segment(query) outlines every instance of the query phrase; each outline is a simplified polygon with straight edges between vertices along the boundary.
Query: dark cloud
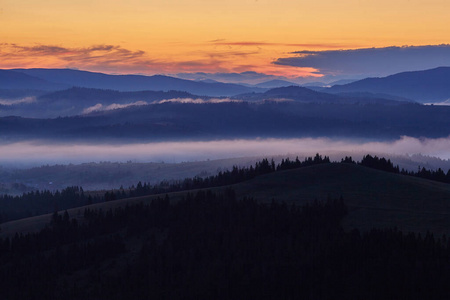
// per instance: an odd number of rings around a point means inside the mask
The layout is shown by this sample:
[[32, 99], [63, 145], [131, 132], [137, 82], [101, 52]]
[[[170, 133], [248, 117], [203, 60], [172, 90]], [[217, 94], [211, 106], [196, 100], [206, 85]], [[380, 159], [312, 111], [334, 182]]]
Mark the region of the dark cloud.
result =
[[213, 70], [221, 72], [229, 70], [223, 66], [234, 57], [244, 57], [259, 53], [256, 51], [232, 50], [207, 52], [205, 51], [198, 54], [203, 55], [204, 59], [172, 61], [157, 59], [152, 59], [145, 51], [139, 50], [130, 50], [117, 45], [102, 44], [85, 47], [66, 47], [55, 45], [39, 45], [27, 46], [10, 43], [0, 43], [0, 67], [5, 68], [32, 67], [36, 67], [35, 62], [49, 61], [51, 63], [46, 67], [65, 67], [89, 70], [93, 71], [117, 73], [138, 73], [142, 74], [157, 73], [172, 73], [174, 70], [179, 71], [205, 71], [209, 72]]
[[410, 71], [428, 69], [443, 66], [450, 66], [450, 45], [445, 44], [443, 45], [413, 46], [358, 49], [346, 50], [310, 51], [309, 50], [292, 52], [295, 56], [277, 59], [273, 64], [301, 67], [308, 67], [316, 69], [322, 74], [329, 75], [353, 75], [384, 76], [404, 71]]
[[144, 58], [146, 53], [140, 50], [134, 51], [129, 50], [117, 45], [96, 45], [89, 47], [78, 47], [71, 48], [52, 45], [47, 45], [25, 46], [14, 44], [8, 44], [4, 43], [0, 45], [0, 57], [22, 58], [27, 56], [32, 57], [39, 57], [52, 56], [67, 61], [78, 61], [83, 62], [101, 59], [105, 61], [117, 62], [125, 59], [129, 60], [140, 59]]
[[31, 53], [41, 55], [54, 55], [67, 54], [71, 52], [68, 48], [60, 47], [58, 46], [42, 45], [30, 47], [27, 47], [15, 45], [13, 47], [19, 51], [22, 52]]
[[220, 62], [216, 61], [190, 61], [172, 62], [153, 59], [144, 51], [140, 50], [130, 50], [117, 45], [102, 44], [85, 47], [65, 47], [54, 45], [43, 45], [27, 46], [10, 43], [0, 43], [0, 54], [1, 66], [4, 68], [35, 67], [33, 62], [51, 58], [51, 66], [56, 67], [65, 67], [104, 72], [121, 73], [159, 73], [179, 67], [181, 70], [195, 67], [211, 70], [213, 66], [217, 66]]

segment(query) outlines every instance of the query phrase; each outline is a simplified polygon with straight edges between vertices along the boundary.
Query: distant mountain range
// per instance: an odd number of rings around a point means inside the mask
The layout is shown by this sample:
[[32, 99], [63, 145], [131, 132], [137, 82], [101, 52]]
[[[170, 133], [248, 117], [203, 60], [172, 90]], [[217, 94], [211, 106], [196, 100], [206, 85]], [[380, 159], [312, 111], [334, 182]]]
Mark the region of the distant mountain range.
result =
[[366, 104], [373, 103], [371, 104], [397, 105], [403, 102], [411, 102], [411, 100], [406, 99], [389, 95], [380, 95], [368, 93], [347, 93], [333, 94], [312, 90], [308, 88], [297, 86], [289, 86], [285, 87], [274, 88], [262, 93], [254, 93], [238, 95], [234, 97], [245, 101], [280, 100], [292, 100], [305, 103], [323, 103], [346, 104]]
[[0, 89], [13, 90], [43, 90], [47, 91], [52, 90], [57, 90], [64, 89], [70, 87], [70, 85], [61, 83], [57, 83], [53, 82], [40, 78], [26, 74], [24, 72], [8, 70], [0, 70]]
[[[67, 89], [74, 86], [79, 87], [116, 90], [124, 92], [149, 90], [166, 92], [176, 90], [196, 95], [214, 97], [229, 97], [238, 95], [255, 93], [261, 95], [270, 89], [297, 85], [285, 80], [272, 80], [260, 83], [256, 85], [225, 83], [207, 79], [195, 81], [160, 75], [149, 76], [137, 75], [115, 75], [68, 69], [14, 69], [12, 70], [0, 70], [0, 98], [5, 94], [3, 90], [14, 90], [19, 91], [30, 90], [53, 91]], [[375, 98], [384, 98], [392, 100], [403, 100], [410, 99], [421, 103], [434, 102], [442, 102], [450, 99], [450, 67], [441, 67], [429, 70], [399, 73], [381, 78], [368, 78], [348, 83], [341, 81], [329, 88], [317, 86], [311, 87], [315, 91], [332, 94], [339, 94], [344, 97]], [[327, 96], [314, 94], [323, 100]]]
[[[37, 93], [34, 91], [28, 91], [6, 90], [0, 90], [0, 116], [6, 116], [13, 115], [25, 117], [42, 118], [49, 118], [79, 115], [98, 110], [105, 110], [123, 108], [132, 105], [144, 105], [152, 103], [156, 101], [175, 99], [196, 99], [200, 97], [186, 92], [174, 91], [148, 91], [122, 92], [113, 90], [73, 87], [68, 89], [43, 93]], [[1, 97], [10, 96], [9, 105], [2, 105]], [[207, 100], [210, 98], [202, 95], [202, 99]], [[27, 101], [23, 102], [24, 97]]]
[[[49, 118], [79, 115], [97, 111], [123, 108], [134, 105], [145, 105], [164, 100], [177, 101], [181, 99], [185, 102], [207, 102], [216, 98], [220, 98], [220, 101], [228, 101], [226, 97], [214, 97], [202, 96], [180, 91], [122, 91], [76, 87], [63, 90], [42, 92], [33, 95], [33, 91], [25, 90], [0, 90], [0, 117], [13, 115], [25, 117], [42, 118]], [[337, 95], [314, 91], [307, 88], [296, 86], [274, 88], [262, 93], [249, 93], [233, 96], [234, 100], [255, 102], [268, 101], [293, 101], [301, 103], [365, 104], [374, 103], [389, 105], [399, 105], [403, 99], [390, 99], [381, 96], [369, 94], [360, 95], [356, 93], [350, 93], [346, 95]], [[2, 101], [5, 95], [12, 100]]]
[[422, 103], [433, 102], [440, 102], [450, 99], [450, 67], [441, 67], [422, 71], [404, 72], [381, 78], [368, 78], [347, 84], [343, 85], [335, 85], [330, 88], [321, 90], [324, 92], [335, 93], [341, 93], [368, 92], [378, 94], [386, 94], [411, 99]]
[[217, 82], [208, 82], [187, 80], [161, 75], [148, 76], [138, 75], [111, 75], [100, 73], [68, 69], [16, 69], [12, 70], [3, 70], [4, 76], [9, 78], [8, 82], [1, 82], [0, 88], [6, 89], [10, 88], [19, 89], [33, 89], [58, 90], [74, 86], [80, 87], [104, 89], [111, 89], [121, 91], [140, 91], [144, 90], [165, 91], [176, 90], [206, 96], [232, 96], [238, 94], [252, 92], [261, 92], [266, 90], [258, 87], [249, 87], [237, 84], [233, 84]]
[[261, 88], [274, 88], [290, 86], [297, 86], [298, 84], [283, 80], [279, 80], [277, 79], [275, 80], [274, 80], [267, 81], [254, 85]]

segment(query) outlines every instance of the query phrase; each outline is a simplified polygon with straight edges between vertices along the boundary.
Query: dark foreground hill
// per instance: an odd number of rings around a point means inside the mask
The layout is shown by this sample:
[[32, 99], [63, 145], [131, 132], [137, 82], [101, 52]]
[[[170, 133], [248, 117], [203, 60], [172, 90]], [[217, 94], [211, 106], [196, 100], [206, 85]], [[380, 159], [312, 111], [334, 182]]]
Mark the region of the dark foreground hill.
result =
[[379, 228], [396, 227], [407, 232], [412, 231], [424, 233], [429, 230], [438, 234], [450, 234], [450, 185], [414, 177], [388, 173], [351, 164], [325, 164], [272, 174], [264, 175], [247, 182], [242, 183], [235, 187], [238, 195], [250, 195], [258, 199], [268, 201], [272, 199], [278, 199], [295, 203], [305, 203], [314, 199], [323, 201], [329, 198], [333, 199], [342, 196], [349, 209], [349, 215], [343, 220], [347, 228], [358, 228], [362, 230], [369, 230], [374, 227]]
[[[450, 247], [447, 237], [440, 238], [430, 233], [421, 235], [390, 229], [374, 229], [369, 232], [348, 229], [359, 222], [363, 228], [370, 222], [374, 226], [408, 225], [415, 219], [421, 231], [446, 222], [450, 187], [348, 164], [325, 164], [264, 175], [234, 186], [109, 202], [45, 216], [47, 227], [34, 223], [38, 218], [9, 223], [9, 229], [14, 225], [24, 233], [34, 225], [44, 229], [35, 234], [18, 234], [10, 238], [0, 238], [0, 296], [5, 299], [28, 299], [37, 296], [48, 299], [286, 299], [447, 299], [450, 293]], [[328, 201], [305, 201], [317, 193], [321, 199], [329, 190]], [[332, 198], [332, 193], [344, 193], [350, 200]], [[376, 199], [365, 200], [370, 192]], [[377, 218], [367, 220], [374, 213]], [[275, 193], [277, 200], [270, 200]], [[426, 200], [420, 197], [428, 193]], [[260, 195], [260, 200], [251, 195]]]

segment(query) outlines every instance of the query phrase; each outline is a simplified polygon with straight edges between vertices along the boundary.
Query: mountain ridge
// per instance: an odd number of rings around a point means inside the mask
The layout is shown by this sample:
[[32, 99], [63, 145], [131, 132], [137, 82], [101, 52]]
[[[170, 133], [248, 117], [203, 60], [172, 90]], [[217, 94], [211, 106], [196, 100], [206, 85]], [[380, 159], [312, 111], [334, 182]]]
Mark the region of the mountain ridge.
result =
[[264, 89], [255, 87], [247, 87], [242, 85], [225, 83], [211, 83], [188, 80], [162, 75], [154, 75], [150, 76], [140, 75], [111, 75], [102, 73], [85, 71], [68, 69], [48, 69], [37, 68], [33, 69], [11, 69], [14, 71], [61, 84], [80, 87], [104, 89], [112, 89], [122, 91], [134, 91], [149, 90], [162, 91], [177, 90], [197, 94], [209, 96], [230, 96], [242, 93], [257, 91], [264, 91]]
[[41, 90], [52, 91], [69, 87], [68, 85], [53, 82], [17, 71], [13, 70], [8, 70], [0, 69], [0, 89], [9, 90], [24, 90], [22, 89], [31, 90]]
[[444, 101], [450, 98], [450, 67], [439, 67], [437, 68], [419, 71], [413, 71], [403, 72], [384, 77], [376, 77], [364, 79], [343, 85], [335, 85], [322, 91], [333, 93], [352, 92], [368, 92], [378, 94], [387, 94], [415, 100], [423, 103], [437, 101]]

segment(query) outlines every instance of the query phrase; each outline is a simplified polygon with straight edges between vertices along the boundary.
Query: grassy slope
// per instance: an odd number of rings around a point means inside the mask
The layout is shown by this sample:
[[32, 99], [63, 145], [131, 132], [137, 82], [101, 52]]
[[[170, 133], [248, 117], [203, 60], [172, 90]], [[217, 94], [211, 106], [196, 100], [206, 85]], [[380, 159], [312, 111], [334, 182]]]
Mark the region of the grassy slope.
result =
[[[268, 202], [272, 199], [302, 204], [315, 199], [325, 200], [329, 197], [336, 198], [342, 195], [349, 209], [349, 214], [345, 220], [346, 229], [355, 228], [366, 231], [374, 227], [391, 227], [396, 226], [400, 229], [406, 231], [425, 232], [429, 230], [437, 234], [450, 234], [450, 185], [412, 177], [383, 172], [355, 165], [339, 164], [327, 164], [269, 174], [233, 186], [237, 193], [238, 197], [251, 196], [260, 201]], [[26, 232], [37, 230], [43, 227], [50, 219], [51, 215], [45, 215], [1, 224], [0, 236], [10, 235], [17, 231]], [[157, 196], [140, 197], [92, 205], [106, 210], [110, 207], [121, 206], [131, 202], [150, 201]], [[69, 211], [70, 216], [81, 218], [84, 208], [76, 208]], [[175, 201], [183, 196], [184, 192], [170, 194], [171, 199]], [[220, 187], [213, 190], [220, 191], [224, 187]]]
[[356, 227], [363, 230], [368, 230], [374, 227], [390, 227], [397, 226], [400, 230], [421, 232], [432, 231], [438, 234], [450, 234], [450, 185], [408, 176], [388, 173], [355, 165], [341, 164], [332, 164], [330, 165], [322, 165], [261, 176], [251, 181], [240, 184], [236, 188], [239, 195], [249, 194], [258, 199], [269, 201], [273, 198], [291, 202], [302, 203], [316, 199], [325, 201], [328, 197], [336, 198], [342, 195], [349, 210], [349, 214], [345, 220], [345, 227], [350, 228]]

